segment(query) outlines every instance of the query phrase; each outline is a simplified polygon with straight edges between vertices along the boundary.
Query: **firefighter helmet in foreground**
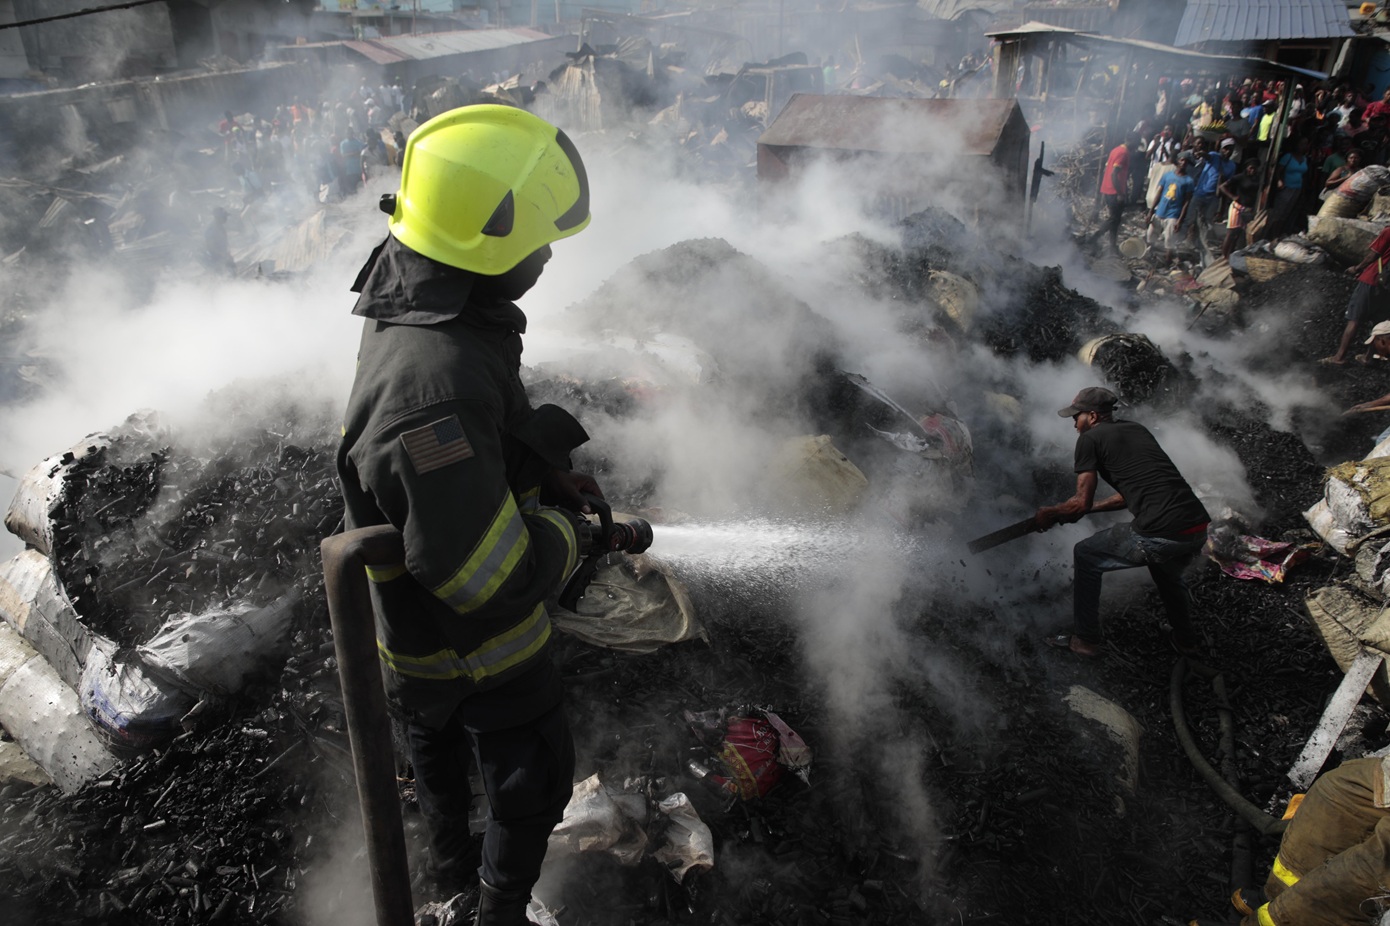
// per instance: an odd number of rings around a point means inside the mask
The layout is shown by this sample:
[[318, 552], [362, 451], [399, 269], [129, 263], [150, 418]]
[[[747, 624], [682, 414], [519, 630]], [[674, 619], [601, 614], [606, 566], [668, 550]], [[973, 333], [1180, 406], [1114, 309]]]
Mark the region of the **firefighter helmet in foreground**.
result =
[[393, 197], [383, 197], [383, 208], [390, 212], [389, 230], [403, 245], [440, 263], [486, 275], [502, 275], [545, 245], [580, 232], [590, 221], [588, 180], [582, 160], [569, 138], [552, 124], [524, 110], [502, 105], [474, 105], [451, 110], [424, 123], [411, 134], [405, 145], [400, 191]]

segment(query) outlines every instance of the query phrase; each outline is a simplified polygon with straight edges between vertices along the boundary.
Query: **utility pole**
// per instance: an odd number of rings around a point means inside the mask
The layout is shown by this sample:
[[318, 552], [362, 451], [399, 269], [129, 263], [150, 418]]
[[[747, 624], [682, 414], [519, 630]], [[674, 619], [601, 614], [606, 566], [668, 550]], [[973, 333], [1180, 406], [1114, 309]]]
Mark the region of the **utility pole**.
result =
[[784, 34], [784, 10], [785, 0], [779, 0], [778, 7], [778, 28], [777, 57], [781, 58], [783, 54]]

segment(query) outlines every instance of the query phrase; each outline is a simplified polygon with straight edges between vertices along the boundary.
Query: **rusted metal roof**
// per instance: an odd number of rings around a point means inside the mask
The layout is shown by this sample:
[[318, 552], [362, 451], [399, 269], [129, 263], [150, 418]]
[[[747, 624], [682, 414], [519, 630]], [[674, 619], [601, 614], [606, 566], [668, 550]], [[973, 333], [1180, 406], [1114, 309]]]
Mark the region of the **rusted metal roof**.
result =
[[395, 36], [364, 40], [348, 40], [341, 43], [344, 47], [360, 54], [379, 65], [389, 65], [411, 60], [422, 61], [459, 54], [527, 44], [532, 42], [548, 40], [552, 37], [543, 32], [526, 28], [468, 30]]
[[1188, 0], [1185, 12], [1179, 24], [1174, 45], [1189, 46], [1207, 42], [1254, 42], [1276, 40], [1347, 38], [1353, 37], [1347, 6], [1342, 0]]
[[1007, 122], [1018, 107], [1013, 99], [911, 99], [794, 94], [758, 142], [762, 145], [906, 154], [948, 151], [960, 155], [988, 156], [995, 151]]
[[986, 36], [1000, 41], [1023, 40], [1049, 37], [1086, 46], [1124, 48], [1147, 54], [1158, 60], [1166, 60], [1174, 64], [1202, 70], [1262, 75], [1267, 74], [1301, 77], [1316, 81], [1327, 78], [1327, 73], [1292, 66], [1256, 57], [1205, 53], [1147, 41], [1096, 35], [1030, 21], [1019, 28], [985, 32]]
[[1084, 32], [1105, 32], [1116, 15], [1108, 3], [1073, 3], [1061, 4], [1053, 2], [1030, 2], [1008, 14], [997, 15], [992, 19], [995, 29], [1032, 21]]

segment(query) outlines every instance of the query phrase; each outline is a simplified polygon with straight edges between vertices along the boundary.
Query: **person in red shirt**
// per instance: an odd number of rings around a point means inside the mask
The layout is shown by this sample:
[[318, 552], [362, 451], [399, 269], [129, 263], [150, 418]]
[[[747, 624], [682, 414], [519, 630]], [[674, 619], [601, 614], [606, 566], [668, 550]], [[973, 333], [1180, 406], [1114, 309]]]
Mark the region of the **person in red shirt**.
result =
[[1091, 242], [1108, 232], [1111, 251], [1118, 251], [1118, 233], [1122, 219], [1124, 207], [1128, 198], [1130, 168], [1132, 153], [1139, 148], [1141, 141], [1137, 134], [1130, 133], [1123, 144], [1117, 146], [1109, 153], [1100, 184], [1100, 192], [1108, 210], [1106, 219], [1091, 237]]
[[1321, 363], [1340, 365], [1346, 362], [1346, 356], [1361, 324], [1373, 314], [1379, 316], [1384, 314], [1385, 290], [1380, 281], [1382, 272], [1390, 267], [1390, 227], [1386, 227], [1373, 241], [1364, 260], [1347, 271], [1358, 279], [1357, 285], [1350, 299], [1346, 313], [1346, 324], [1337, 351], [1332, 355], [1322, 359]]
[[1377, 116], [1390, 115], [1390, 87], [1387, 88], [1381, 99], [1371, 103], [1365, 108], [1363, 115], [1366, 123], [1369, 124], [1370, 120]]

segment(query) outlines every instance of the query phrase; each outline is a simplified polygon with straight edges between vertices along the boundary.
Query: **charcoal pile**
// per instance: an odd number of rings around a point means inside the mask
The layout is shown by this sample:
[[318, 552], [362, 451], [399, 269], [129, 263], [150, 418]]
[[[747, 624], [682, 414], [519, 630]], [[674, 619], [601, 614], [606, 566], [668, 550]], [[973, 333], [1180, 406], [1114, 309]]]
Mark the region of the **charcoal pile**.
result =
[[567, 310], [566, 325], [577, 333], [635, 340], [638, 351], [664, 334], [684, 337], [714, 360], [720, 384], [760, 397], [784, 417], [788, 409], [815, 405], [805, 397], [813, 391], [821, 370], [841, 352], [840, 337], [834, 326], [791, 292], [788, 285], [755, 259], [741, 253], [722, 239], [702, 239], [682, 242], [642, 256], [622, 268], [590, 295]]
[[0, 867], [18, 923], [281, 923], [295, 920], [302, 895], [297, 890], [330, 850], [325, 837], [351, 789], [351, 767], [326, 616], [320, 606], [296, 635], [296, 655], [272, 683], [246, 692], [236, 704], [199, 716], [175, 742], [131, 760], [69, 799], [52, 789], [8, 787], [0, 817]]
[[1015, 258], [1008, 258], [1001, 276], [999, 299], [980, 320], [980, 336], [996, 352], [1006, 356], [1023, 356], [1035, 362], [1057, 361], [1074, 354], [1089, 338], [1120, 331], [1103, 305], [1065, 286], [1060, 267], [1039, 267]]
[[1102, 372], [1105, 382], [1111, 385], [1122, 400], [1128, 403], [1160, 402], [1177, 406], [1196, 384], [1190, 375], [1184, 376], [1156, 345], [1143, 335], [1120, 334], [1097, 339], [1083, 349], [1083, 360], [1088, 353], [1091, 365]]
[[[66, 910], [77, 923], [284, 922], [297, 901], [296, 886], [326, 843], [310, 849], [343, 799], [319, 796], [350, 786], [350, 761], [316, 553], [318, 539], [338, 525], [342, 509], [333, 474], [332, 433], [321, 417], [283, 408], [278, 429], [198, 438], [164, 429], [139, 415], [111, 432], [109, 445], [71, 464], [63, 496], [53, 511], [54, 559], [74, 607], [90, 629], [127, 647], [141, 642], [169, 616], [236, 603], [262, 603], [299, 589], [291, 627], [293, 656], [263, 672], [235, 697], [201, 702], [182, 719], [183, 732], [162, 747], [134, 756], [69, 799], [52, 790], [10, 788], [0, 824], [0, 869], [25, 922], [47, 922], [53, 910]], [[212, 404], [214, 416], [236, 427], [241, 396], [225, 394]]]
[[173, 613], [197, 613], [228, 602], [267, 603], [295, 583], [310, 582], [304, 592], [315, 592], [312, 554], [317, 540], [333, 530], [341, 517], [341, 504], [334, 477], [330, 432], [305, 433], [302, 447], [291, 434], [262, 431], [206, 456], [174, 448], [161, 433], [132, 427], [115, 431], [113, 445], [76, 463], [70, 473], [67, 495], [54, 512], [55, 558], [62, 581], [84, 622], [96, 632], [117, 641], [134, 642], [145, 638]]
[[905, 217], [899, 225], [902, 243], [897, 247], [885, 247], [855, 234], [844, 240], [858, 260], [861, 277], [859, 282], [872, 292], [880, 292], [884, 297], [918, 301], [926, 296], [931, 271], [942, 269], [964, 272], [976, 270], [984, 261], [973, 256], [983, 247], [972, 231], [959, 219], [942, 209], [929, 208]]
[[1322, 468], [1299, 435], [1272, 428], [1259, 405], [1240, 409], [1228, 403], [1205, 406], [1202, 415], [1203, 425], [1216, 439], [1233, 450], [1243, 464], [1256, 501], [1265, 511], [1262, 529], [1273, 533], [1305, 526], [1300, 513], [1321, 498]]

